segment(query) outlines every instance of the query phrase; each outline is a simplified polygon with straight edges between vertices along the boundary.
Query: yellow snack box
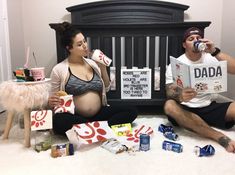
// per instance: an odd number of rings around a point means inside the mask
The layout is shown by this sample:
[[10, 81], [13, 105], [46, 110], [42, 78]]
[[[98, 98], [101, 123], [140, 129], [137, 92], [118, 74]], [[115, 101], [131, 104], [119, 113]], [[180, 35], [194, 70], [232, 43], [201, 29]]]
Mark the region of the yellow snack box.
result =
[[112, 125], [111, 127], [114, 132], [117, 136], [125, 136], [132, 133], [132, 128], [130, 123], [124, 123], [126, 124], [122, 124]]

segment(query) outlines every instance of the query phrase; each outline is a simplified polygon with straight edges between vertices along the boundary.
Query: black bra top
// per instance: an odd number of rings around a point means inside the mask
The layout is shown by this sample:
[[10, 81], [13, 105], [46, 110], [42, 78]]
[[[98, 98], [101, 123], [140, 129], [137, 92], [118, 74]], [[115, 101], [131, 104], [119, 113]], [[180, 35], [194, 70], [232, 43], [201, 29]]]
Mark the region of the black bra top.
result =
[[88, 91], [94, 91], [101, 92], [102, 90], [102, 82], [100, 78], [94, 70], [93, 71], [93, 76], [91, 80], [87, 81], [81, 79], [74, 75], [73, 74], [69, 67], [69, 71], [70, 75], [68, 80], [65, 86], [65, 91], [69, 94], [76, 96], [86, 93]]

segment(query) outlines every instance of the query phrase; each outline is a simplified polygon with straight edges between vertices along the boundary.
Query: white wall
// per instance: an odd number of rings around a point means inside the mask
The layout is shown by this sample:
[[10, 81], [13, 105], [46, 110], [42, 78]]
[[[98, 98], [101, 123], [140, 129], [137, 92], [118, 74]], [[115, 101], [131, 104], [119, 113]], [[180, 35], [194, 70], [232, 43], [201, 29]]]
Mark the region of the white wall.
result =
[[9, 28], [8, 19], [7, 4], [7, 0], [0, 0], [0, 39], [0, 83], [3, 81], [10, 79], [12, 73], [11, 70], [11, 60], [10, 52], [9, 33]]
[[205, 33], [205, 37], [211, 39], [216, 45], [220, 46], [221, 44], [221, 40], [222, 20], [222, 12], [223, 0], [216, 0], [216, 4], [214, 0], [167, 0], [165, 1], [183, 4], [190, 6], [188, 10], [186, 11], [185, 12], [185, 21], [210, 21], [212, 22], [208, 28], [206, 28]]
[[[11, 72], [11, 63], [10, 50], [9, 45], [10, 47], [9, 38], [9, 30], [8, 19], [7, 4], [7, 0], [0, 0], [0, 83], [6, 80], [10, 79], [12, 73]], [[4, 110], [2, 106], [0, 104], [0, 112], [2, 112]]]
[[16, 67], [21, 66], [23, 66], [24, 62], [24, 36], [23, 27], [22, 4], [22, 0], [16, 0], [18, 1], [12, 0], [7, 0], [8, 10], [8, 16], [9, 28], [10, 42], [12, 69], [13, 71]]
[[[54, 23], [61, 22], [65, 20], [70, 20], [70, 15], [65, 8], [71, 6], [89, 2], [93, 2], [98, 0], [34, 0], [8, 0], [9, 4], [10, 34], [11, 39], [12, 65], [13, 69], [19, 66], [23, 66], [25, 61], [24, 51], [25, 47], [30, 46], [32, 51], [34, 51], [38, 60], [38, 65], [47, 67], [47, 76], [49, 76], [51, 69], [56, 63], [56, 51], [55, 32], [49, 27], [49, 23]], [[227, 44], [232, 44], [225, 41], [228, 36], [224, 34], [225, 30], [224, 29], [222, 35], [222, 29], [223, 25], [230, 26], [226, 21], [229, 16], [229, 10], [223, 8], [224, 5], [233, 11], [234, 3], [232, 0], [215, 0], [205, 0], [201, 1], [197, 0], [164, 0], [166, 1], [188, 5], [191, 7], [185, 12], [185, 21], [211, 21], [212, 23], [205, 31], [205, 36], [213, 41], [219, 47], [223, 48], [227, 47]], [[230, 48], [227, 53], [235, 55]], [[34, 65], [33, 58], [30, 63], [32, 67]], [[222, 47], [221, 46], [221, 42], [225, 42]], [[222, 18], [224, 14], [226, 17]]]
[[[31, 52], [35, 53], [37, 60], [39, 66], [47, 66], [46, 72], [47, 76], [49, 76], [51, 69], [56, 63], [56, 49], [55, 34], [54, 30], [49, 27], [49, 23], [54, 23], [61, 22], [65, 20], [70, 20], [70, 15], [65, 8], [71, 6], [90, 1], [79, 0], [81, 1], [73, 0], [34, 0], [8, 0], [9, 17], [10, 25], [9, 23], [10, 31], [10, 38], [12, 57], [12, 69], [23, 66], [25, 62], [25, 51], [28, 45], [31, 49]], [[31, 54], [30, 66], [32, 67], [36, 65]]]
[[[235, 33], [235, 15], [233, 12], [235, 5], [235, 1], [233, 0], [224, 0], [223, 11], [223, 15], [222, 13], [223, 19], [222, 26], [222, 34], [221, 39], [222, 37], [221, 44], [222, 42], [221, 49], [226, 53], [228, 53], [234, 56], [235, 58], [235, 36], [234, 31]], [[235, 75], [229, 75], [228, 78], [228, 91], [226, 95], [228, 97], [235, 99], [235, 93], [234, 89], [235, 81]]]

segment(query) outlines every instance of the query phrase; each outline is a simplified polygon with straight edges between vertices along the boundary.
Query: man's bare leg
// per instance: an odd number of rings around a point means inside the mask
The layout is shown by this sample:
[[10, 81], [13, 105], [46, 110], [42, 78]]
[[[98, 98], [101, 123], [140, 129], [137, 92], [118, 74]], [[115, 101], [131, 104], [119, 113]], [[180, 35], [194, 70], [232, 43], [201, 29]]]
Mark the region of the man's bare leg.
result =
[[[235, 121], [235, 102], [234, 102], [232, 103], [231, 103], [227, 111], [225, 120], [230, 121]], [[235, 141], [231, 140], [233, 141], [230, 141], [228, 146], [227, 148], [228, 152], [229, 150], [234, 150], [233, 152], [235, 152], [235, 145]], [[220, 140], [222, 144], [223, 143], [225, 142], [226, 144], [226, 138], [224, 138]], [[233, 151], [230, 151], [231, 152]]]
[[231, 139], [222, 133], [212, 128], [197, 115], [191, 112], [185, 110], [181, 108], [179, 104], [176, 101], [172, 100], [168, 100], [165, 104], [164, 109], [166, 114], [172, 117], [180, 126], [192, 131], [200, 135], [201, 136], [214, 140], [224, 147], [228, 152], [235, 152], [235, 141]]

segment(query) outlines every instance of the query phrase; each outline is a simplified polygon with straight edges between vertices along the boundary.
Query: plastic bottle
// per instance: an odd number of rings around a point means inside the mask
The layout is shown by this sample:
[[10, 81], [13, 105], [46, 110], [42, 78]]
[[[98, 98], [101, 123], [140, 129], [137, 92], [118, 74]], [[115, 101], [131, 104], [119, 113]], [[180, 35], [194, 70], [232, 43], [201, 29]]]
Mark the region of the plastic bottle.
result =
[[52, 138], [50, 130], [38, 130], [35, 135], [35, 149], [37, 152], [44, 151], [45, 151], [51, 148], [52, 142]]

